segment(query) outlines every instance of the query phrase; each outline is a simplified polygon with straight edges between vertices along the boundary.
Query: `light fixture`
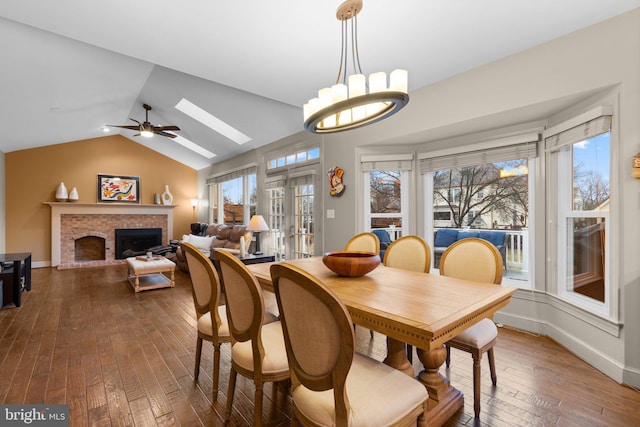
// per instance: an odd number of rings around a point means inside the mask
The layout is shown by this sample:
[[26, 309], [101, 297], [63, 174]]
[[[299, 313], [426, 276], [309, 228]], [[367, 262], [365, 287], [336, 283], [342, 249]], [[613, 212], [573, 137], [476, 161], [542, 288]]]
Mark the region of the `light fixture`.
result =
[[[399, 69], [395, 70], [390, 74], [390, 82], [388, 86], [386, 72], [377, 72], [369, 75], [368, 86], [360, 65], [357, 38], [357, 15], [362, 9], [363, 0], [347, 0], [338, 7], [336, 16], [342, 23], [341, 61], [335, 85], [319, 90], [317, 98], [310, 99], [303, 107], [304, 127], [309, 132], [322, 134], [331, 133], [353, 129], [380, 121], [396, 113], [409, 102], [408, 89], [408, 71]], [[348, 23], [351, 22], [351, 55], [354, 74], [348, 76], [349, 38]]]
[[190, 201], [193, 211], [193, 219], [195, 222], [196, 218], [196, 211], [198, 204], [198, 199], [190, 199]]
[[256, 233], [256, 248], [255, 255], [262, 255], [263, 253], [260, 248], [260, 238], [259, 233], [262, 231], [268, 231], [269, 228], [265, 220], [262, 215], [253, 215], [246, 229], [247, 231], [251, 231]]
[[149, 137], [153, 137], [154, 134], [153, 129], [151, 125], [147, 123], [144, 123], [144, 124], [140, 126], [140, 134], [141, 136], [149, 138]]

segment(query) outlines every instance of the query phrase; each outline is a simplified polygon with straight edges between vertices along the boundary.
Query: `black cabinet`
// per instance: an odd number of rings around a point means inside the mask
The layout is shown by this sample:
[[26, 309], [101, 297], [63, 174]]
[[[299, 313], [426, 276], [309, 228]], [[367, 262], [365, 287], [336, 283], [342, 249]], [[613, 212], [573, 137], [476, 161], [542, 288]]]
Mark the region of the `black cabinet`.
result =
[[2, 306], [14, 305], [17, 307], [21, 307], [21, 292], [31, 290], [31, 253], [9, 253], [7, 254], [0, 254], [0, 277], [2, 292], [2, 298], [0, 298]]

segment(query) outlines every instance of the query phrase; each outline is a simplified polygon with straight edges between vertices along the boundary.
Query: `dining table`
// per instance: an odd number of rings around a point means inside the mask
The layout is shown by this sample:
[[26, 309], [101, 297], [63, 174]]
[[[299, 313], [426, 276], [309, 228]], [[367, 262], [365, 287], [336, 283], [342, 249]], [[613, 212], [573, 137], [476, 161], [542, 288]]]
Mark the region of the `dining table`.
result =
[[[434, 274], [415, 272], [380, 265], [366, 275], [359, 277], [344, 277], [336, 274], [323, 264], [321, 255], [308, 258], [280, 261], [300, 268], [312, 274], [341, 300], [348, 310], [354, 323], [387, 336], [387, 355], [385, 363], [414, 377], [415, 373], [406, 355], [406, 343], [416, 347], [417, 355], [424, 368], [416, 378], [425, 385], [429, 396], [425, 404], [425, 411], [418, 424], [422, 426], [441, 426], [463, 406], [463, 394], [451, 385], [448, 378], [442, 375], [439, 371], [446, 358], [445, 342], [484, 318], [491, 318], [493, 314], [508, 304], [516, 289], [508, 286], [475, 282]], [[247, 266], [264, 289], [273, 291], [270, 269], [273, 262]]]

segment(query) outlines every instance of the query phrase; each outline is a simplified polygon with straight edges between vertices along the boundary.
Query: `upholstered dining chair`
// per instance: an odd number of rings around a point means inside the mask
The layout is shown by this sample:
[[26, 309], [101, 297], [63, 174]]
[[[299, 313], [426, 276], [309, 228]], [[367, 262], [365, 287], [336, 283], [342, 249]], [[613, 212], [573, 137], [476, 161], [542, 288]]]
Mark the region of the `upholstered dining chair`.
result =
[[364, 232], [354, 236], [349, 240], [345, 246], [344, 251], [351, 251], [370, 252], [374, 253], [379, 254], [380, 250], [380, 242], [378, 238], [374, 233], [370, 232]]
[[428, 395], [424, 386], [413, 378], [378, 361], [355, 352], [355, 336], [351, 326], [352, 320], [344, 304], [327, 288], [312, 275], [297, 267], [282, 263], [271, 266], [271, 274], [283, 327], [292, 380], [292, 398], [293, 402], [292, 427], [300, 422], [305, 426], [380, 426], [384, 425], [403, 426], [416, 425], [418, 417], [423, 413]]
[[[485, 240], [477, 238], [467, 238], [455, 242], [446, 249], [440, 260], [440, 274], [446, 276], [486, 283], [500, 284], [502, 280], [503, 266], [501, 254], [493, 244]], [[487, 353], [493, 386], [497, 384], [493, 349], [498, 335], [497, 327], [491, 319], [484, 319], [463, 331], [445, 344], [447, 350], [446, 363], [447, 369], [450, 365], [450, 348], [453, 347], [471, 353], [473, 362], [474, 412], [476, 419], [480, 413], [480, 403], [481, 359], [483, 352]]]
[[[431, 257], [431, 252], [428, 244], [423, 238], [413, 235], [408, 235], [399, 238], [392, 242], [387, 248], [383, 262], [384, 266], [412, 271], [428, 273], [430, 269]], [[410, 362], [413, 363], [413, 347], [407, 344], [407, 355]]]
[[197, 318], [197, 337], [196, 356], [194, 374], [194, 380], [198, 380], [203, 340], [212, 342], [214, 350], [213, 395], [213, 401], [217, 400], [219, 380], [220, 362], [220, 353], [221, 343], [230, 342], [230, 337], [225, 305], [219, 306], [220, 286], [219, 277], [210, 259], [201, 251], [191, 244], [183, 242], [181, 246], [183, 253], [189, 266], [193, 297]]
[[[364, 232], [354, 236], [349, 240], [345, 246], [344, 251], [350, 251], [369, 252], [379, 254], [380, 252], [380, 242], [378, 238], [374, 233], [370, 232]], [[370, 335], [372, 339], [374, 335], [374, 332], [370, 329]], [[355, 323], [354, 328], [355, 330]]]
[[231, 350], [231, 366], [229, 381], [225, 422], [229, 420], [233, 403], [237, 373], [254, 381], [255, 386], [253, 426], [260, 426], [262, 422], [263, 387], [265, 382], [274, 382], [274, 392], [276, 388], [275, 382], [288, 381], [290, 377], [282, 327], [280, 321], [275, 321], [266, 310], [262, 290], [255, 277], [235, 255], [227, 251], [216, 251], [214, 256], [219, 263], [225, 286], [225, 294], [227, 306], [227, 314], [232, 345]]

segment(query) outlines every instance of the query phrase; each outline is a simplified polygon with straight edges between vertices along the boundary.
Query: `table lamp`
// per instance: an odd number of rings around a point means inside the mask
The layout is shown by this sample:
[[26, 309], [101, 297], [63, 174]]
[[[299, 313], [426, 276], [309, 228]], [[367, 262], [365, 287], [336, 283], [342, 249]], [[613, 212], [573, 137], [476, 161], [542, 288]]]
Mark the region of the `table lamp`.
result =
[[260, 248], [260, 240], [259, 233], [262, 231], [268, 231], [269, 228], [265, 220], [262, 215], [253, 215], [246, 229], [247, 231], [251, 231], [256, 233], [256, 248], [255, 255], [261, 255], [263, 254]]

